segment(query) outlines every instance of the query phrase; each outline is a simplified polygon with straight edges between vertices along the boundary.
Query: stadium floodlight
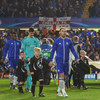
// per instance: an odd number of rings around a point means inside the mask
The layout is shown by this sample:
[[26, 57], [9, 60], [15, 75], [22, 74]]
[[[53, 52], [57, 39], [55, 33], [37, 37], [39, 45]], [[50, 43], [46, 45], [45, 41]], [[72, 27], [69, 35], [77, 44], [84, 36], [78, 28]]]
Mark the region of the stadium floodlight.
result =
[[29, 30], [29, 28], [20, 28], [20, 30]]
[[0, 28], [0, 30], [5, 30], [5, 28]]
[[[26, 30], [26, 31], [30, 29], [28, 28], [20, 28], [20, 30]], [[35, 28], [33, 29], [36, 31], [39, 29]]]
[[36, 31], [39, 29], [35, 28], [33, 29]]
[[85, 30], [85, 28], [82, 28], [82, 30]]
[[98, 28], [87, 28], [87, 30], [100, 30], [99, 26]]

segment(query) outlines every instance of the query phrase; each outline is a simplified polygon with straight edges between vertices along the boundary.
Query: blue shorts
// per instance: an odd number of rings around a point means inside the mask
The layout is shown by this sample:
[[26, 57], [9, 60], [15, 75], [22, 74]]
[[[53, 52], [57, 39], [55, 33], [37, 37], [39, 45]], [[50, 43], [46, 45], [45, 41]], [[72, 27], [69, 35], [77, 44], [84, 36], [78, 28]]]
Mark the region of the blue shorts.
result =
[[9, 58], [9, 69], [12, 68], [15, 70], [16, 70], [16, 67], [18, 63], [19, 59]]
[[64, 63], [60, 62], [58, 63], [57, 64], [57, 68], [58, 74], [64, 73], [64, 75], [67, 75], [69, 70], [69, 63], [67, 63], [67, 62], [63, 64]]

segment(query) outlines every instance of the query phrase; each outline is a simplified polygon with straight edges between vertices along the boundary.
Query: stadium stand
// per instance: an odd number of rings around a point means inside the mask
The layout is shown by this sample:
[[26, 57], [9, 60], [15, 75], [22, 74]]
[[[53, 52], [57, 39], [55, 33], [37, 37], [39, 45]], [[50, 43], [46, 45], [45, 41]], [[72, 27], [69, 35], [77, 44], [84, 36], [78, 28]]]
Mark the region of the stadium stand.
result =
[[89, 12], [89, 17], [100, 17], [100, 0], [95, 0], [95, 2], [90, 6], [88, 10]]
[[85, 5], [84, 4], [86, 0], [20, 0], [22, 1], [18, 0], [12, 0], [14, 1], [6, 0], [1, 0], [0, 7], [0, 17], [39, 17], [37, 16], [41, 17], [39, 16], [45, 17], [43, 16], [50, 17], [57, 17], [55, 16], [60, 17], [66, 16], [75, 17], [80, 17], [80, 13], [81, 13], [83, 8], [85, 8], [81, 5]]

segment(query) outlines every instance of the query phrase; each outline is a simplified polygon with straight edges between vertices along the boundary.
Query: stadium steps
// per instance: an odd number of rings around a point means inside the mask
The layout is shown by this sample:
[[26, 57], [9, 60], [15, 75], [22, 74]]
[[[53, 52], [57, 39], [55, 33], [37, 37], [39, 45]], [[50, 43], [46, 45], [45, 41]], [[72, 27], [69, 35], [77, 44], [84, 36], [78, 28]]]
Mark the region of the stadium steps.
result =
[[84, 8], [83, 13], [81, 17], [82, 18], [89, 18], [89, 10], [88, 12], [89, 7], [93, 4], [95, 0], [87, 0]]

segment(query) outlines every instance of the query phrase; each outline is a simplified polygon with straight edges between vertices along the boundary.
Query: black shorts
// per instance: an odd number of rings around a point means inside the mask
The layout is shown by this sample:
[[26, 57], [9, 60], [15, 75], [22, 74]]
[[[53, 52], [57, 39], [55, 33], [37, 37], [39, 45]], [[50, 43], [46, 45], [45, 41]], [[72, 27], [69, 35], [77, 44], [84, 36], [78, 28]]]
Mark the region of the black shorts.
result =
[[36, 71], [38, 72], [34, 72], [34, 74], [32, 76], [32, 82], [35, 81], [39, 81], [40, 79], [44, 79], [44, 75], [42, 71]]
[[27, 78], [27, 73], [22, 73], [18, 75], [18, 82], [25, 82]]

